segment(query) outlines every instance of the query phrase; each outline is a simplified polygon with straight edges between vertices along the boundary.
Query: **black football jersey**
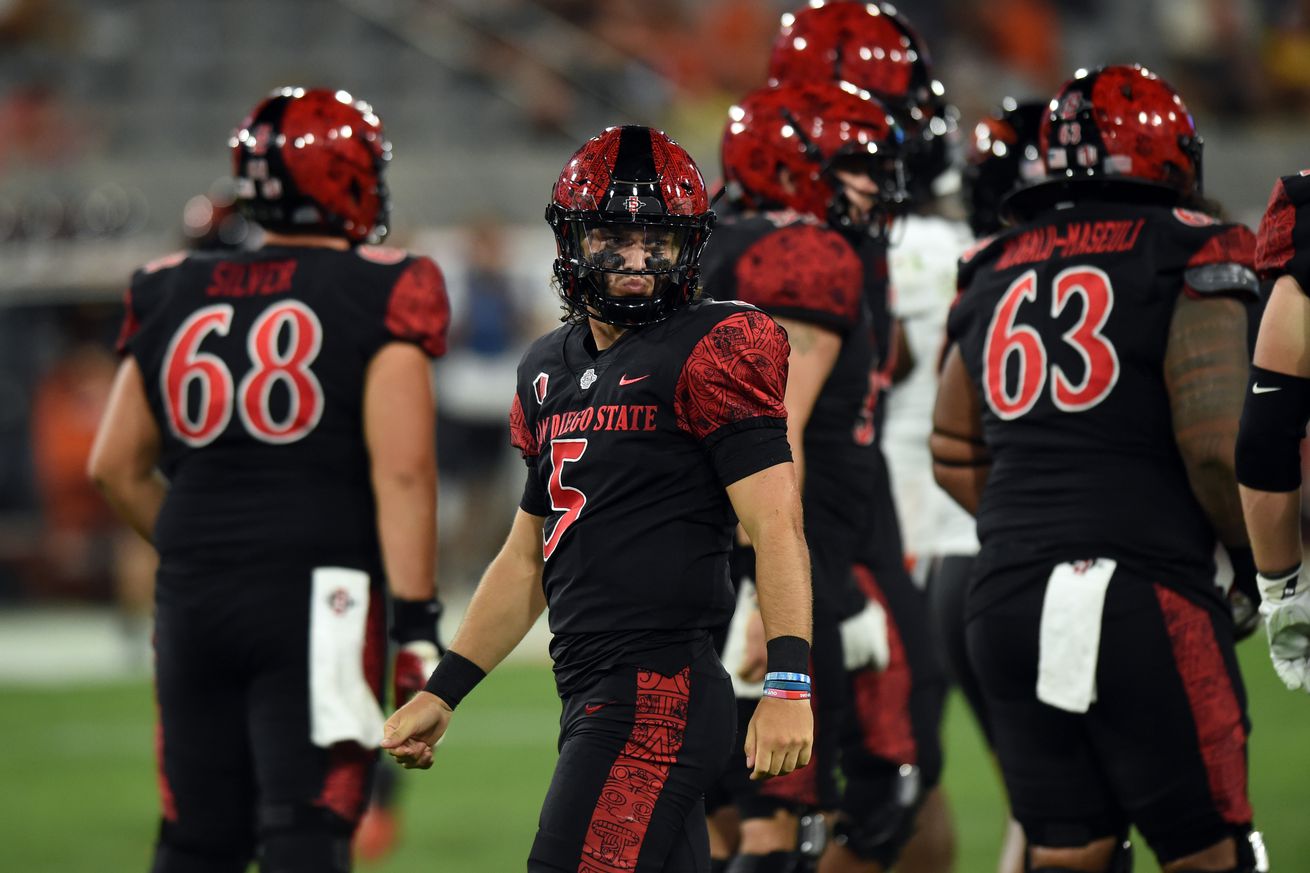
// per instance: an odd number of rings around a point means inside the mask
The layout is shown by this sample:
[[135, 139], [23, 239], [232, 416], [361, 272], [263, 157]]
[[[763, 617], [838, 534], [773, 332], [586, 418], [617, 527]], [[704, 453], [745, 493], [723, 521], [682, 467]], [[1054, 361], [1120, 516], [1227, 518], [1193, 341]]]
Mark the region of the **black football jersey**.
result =
[[1304, 293], [1310, 294], [1310, 174], [1308, 170], [1281, 178], [1275, 184], [1258, 232], [1256, 255], [1256, 267], [1263, 278], [1274, 279], [1282, 275], [1289, 275], [1296, 279]]
[[162, 437], [160, 468], [170, 483], [154, 534], [163, 572], [195, 573], [230, 567], [312, 562], [376, 566], [380, 556], [362, 413], [366, 367], [382, 346], [395, 341], [415, 343], [431, 356], [443, 354], [449, 313], [442, 275], [433, 261], [394, 249], [367, 246], [352, 250], [269, 246], [253, 252], [178, 254], [146, 266], [131, 279], [119, 347], [137, 360]]
[[536, 341], [521, 360], [511, 412], [511, 438], [527, 460], [529, 472], [521, 507], [543, 518], [544, 578], [558, 687], [563, 695], [588, 676], [682, 642], [708, 644], [708, 630], [726, 623], [735, 603], [728, 576], [728, 558], [736, 519], [724, 487], [744, 477], [790, 459], [783, 399], [789, 349], [784, 332], [768, 316], [745, 304], [702, 301], [682, 308], [662, 322], [625, 332], [612, 346], [597, 354], [588, 324], [565, 325]]
[[873, 351], [868, 308], [864, 299], [863, 267], [858, 256], [843, 236], [812, 219], [790, 212], [729, 214], [718, 225], [702, 259], [702, 282], [706, 293], [718, 300], [740, 300], [758, 307], [772, 316], [807, 322], [842, 335], [842, 346], [834, 365], [815, 402], [804, 435], [806, 468], [803, 500], [807, 531], [812, 537], [846, 527], [859, 528], [861, 511], [867, 504], [867, 492], [860, 487], [868, 478], [861, 473], [870, 467], [869, 448], [872, 443], [870, 391]]
[[981, 398], [984, 438], [994, 460], [977, 517], [983, 568], [1027, 560], [1111, 558], [1158, 573], [1161, 583], [1212, 590], [1214, 534], [1192, 491], [1175, 440], [1163, 366], [1172, 314], [1181, 294], [1254, 294], [1254, 237], [1248, 229], [1182, 209], [1086, 201], [1044, 216], [979, 244], [960, 260], [960, 293], [947, 326]]
[[858, 557], [860, 562], [875, 571], [888, 566], [902, 566], [904, 561], [903, 544], [889, 468], [881, 449], [882, 429], [887, 407], [884, 401], [891, 386], [891, 374], [896, 365], [895, 335], [897, 330], [891, 304], [894, 291], [889, 282], [888, 241], [884, 236], [866, 236], [857, 247], [864, 273], [864, 300], [869, 319], [872, 348], [872, 369], [869, 376], [870, 388], [863, 413], [861, 433], [874, 447], [864, 488], [869, 495], [870, 507]]

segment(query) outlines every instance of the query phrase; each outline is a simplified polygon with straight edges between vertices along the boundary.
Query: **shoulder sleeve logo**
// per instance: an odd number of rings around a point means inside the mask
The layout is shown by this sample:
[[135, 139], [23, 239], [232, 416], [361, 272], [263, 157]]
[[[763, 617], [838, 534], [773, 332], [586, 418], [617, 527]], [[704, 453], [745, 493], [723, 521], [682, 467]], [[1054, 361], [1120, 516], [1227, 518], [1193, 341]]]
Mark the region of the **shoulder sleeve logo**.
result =
[[533, 382], [533, 387], [534, 395], [539, 405], [543, 403], [547, 393], [549, 375], [544, 372], [540, 372], [535, 378]]

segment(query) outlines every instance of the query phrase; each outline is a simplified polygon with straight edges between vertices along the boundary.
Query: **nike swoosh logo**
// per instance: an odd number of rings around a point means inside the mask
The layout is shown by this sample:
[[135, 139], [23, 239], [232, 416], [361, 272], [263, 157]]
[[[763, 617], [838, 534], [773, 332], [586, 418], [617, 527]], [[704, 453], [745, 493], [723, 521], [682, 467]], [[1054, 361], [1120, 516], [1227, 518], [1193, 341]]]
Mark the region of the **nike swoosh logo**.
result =
[[649, 374], [633, 378], [628, 378], [626, 373], [619, 379], [619, 385], [624, 386], [639, 382], [645, 379], [649, 378]]
[[601, 702], [603, 703], [589, 704], [584, 705], [584, 712], [586, 715], [590, 715], [594, 714], [606, 706], [609, 702]]
[[1273, 392], [1281, 390], [1281, 386], [1261, 386], [1256, 382], [1252, 387], [1252, 394], [1260, 394]]

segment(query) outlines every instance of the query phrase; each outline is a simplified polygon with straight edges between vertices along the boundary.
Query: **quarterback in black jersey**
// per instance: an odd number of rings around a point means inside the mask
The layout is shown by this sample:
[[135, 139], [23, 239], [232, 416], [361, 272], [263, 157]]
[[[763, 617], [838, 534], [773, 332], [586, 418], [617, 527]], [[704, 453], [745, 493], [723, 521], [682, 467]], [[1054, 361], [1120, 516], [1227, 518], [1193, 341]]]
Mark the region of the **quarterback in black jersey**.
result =
[[713, 220], [703, 180], [690, 156], [664, 134], [642, 126], [611, 127], [582, 146], [562, 170], [546, 215], [559, 243], [555, 271], [567, 323], [534, 343], [522, 360], [510, 417], [511, 437], [528, 464], [527, 484], [508, 541], [484, 576], [463, 624], [426, 689], [390, 719], [385, 746], [406, 766], [426, 767], [461, 698], [513, 648], [548, 605], [557, 685], [564, 707], [556, 772], [546, 798], [528, 864], [529, 871], [706, 871], [709, 866], [703, 795], [725, 766], [735, 737], [731, 685], [713, 650], [711, 632], [728, 621], [733, 601], [727, 570], [733, 530], [738, 518], [758, 547], [760, 591], [774, 687], [758, 706], [745, 740], [746, 765], [756, 779], [789, 772], [808, 763], [813, 729], [809, 701], [810, 585], [798, 493], [786, 436], [787, 338], [771, 318], [747, 304], [694, 301], [700, 254]]
[[[1236, 635], [1250, 631], [1254, 575], [1233, 474], [1233, 451], [1247, 366], [1246, 309], [1256, 292], [1251, 231], [1182, 207], [1199, 199], [1200, 141], [1184, 104], [1169, 86], [1141, 67], [1113, 66], [1078, 74], [1051, 103], [1040, 133], [1047, 180], [1010, 197], [1024, 222], [981, 243], [960, 261], [960, 295], [947, 326], [953, 346], [947, 357], [934, 415], [933, 450], [937, 481], [978, 518], [979, 552], [968, 598], [967, 647], [984, 696], [1014, 813], [1025, 829], [1032, 871], [1120, 869], [1119, 846], [1130, 823], [1139, 829], [1166, 871], [1264, 869], [1247, 793], [1245, 695], [1232, 648]], [[1213, 581], [1216, 538], [1230, 551], [1237, 578], [1227, 603]]]
[[111, 503], [159, 551], [155, 631], [162, 819], [152, 871], [243, 871], [257, 855], [263, 871], [349, 871], [350, 838], [363, 810], [382, 730], [387, 588], [394, 595], [392, 635], [401, 646], [393, 676], [398, 704], [418, 690], [437, 659], [435, 580], [435, 455], [429, 359], [444, 352], [448, 310], [441, 273], [431, 260], [363, 243], [384, 236], [387, 204], [381, 169], [391, 153], [373, 109], [341, 91], [282, 89], [258, 105], [231, 141], [242, 208], [266, 230], [266, 244], [254, 251], [171, 255], [136, 272], [128, 292], [119, 350], [125, 355], [90, 461], [90, 472]]
[[1278, 179], [1259, 229], [1256, 266], [1263, 277], [1275, 281], [1260, 327], [1238, 441], [1237, 466], [1244, 510], [1255, 558], [1271, 657], [1277, 673], [1289, 688], [1310, 692], [1310, 585], [1302, 578], [1301, 507], [1301, 444], [1310, 415], [1310, 357], [1307, 353], [1307, 339], [1310, 335], [1310, 206], [1310, 171]]

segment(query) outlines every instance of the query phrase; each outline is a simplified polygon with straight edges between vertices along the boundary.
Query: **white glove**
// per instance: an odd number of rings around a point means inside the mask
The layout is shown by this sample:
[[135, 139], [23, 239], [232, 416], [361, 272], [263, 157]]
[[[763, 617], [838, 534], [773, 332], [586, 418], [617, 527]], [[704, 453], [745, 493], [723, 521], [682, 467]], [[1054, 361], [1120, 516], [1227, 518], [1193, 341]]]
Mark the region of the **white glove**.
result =
[[840, 630], [845, 670], [850, 671], [871, 667], [878, 671], [885, 670], [891, 660], [886, 615], [881, 605], [873, 600], [869, 600], [863, 610], [841, 622]]
[[1261, 592], [1260, 613], [1265, 619], [1271, 657], [1276, 672], [1289, 689], [1310, 691], [1310, 585], [1300, 585], [1300, 566], [1289, 573], [1273, 578], [1261, 574], [1257, 577]]
[[399, 646], [395, 654], [392, 677], [393, 683], [393, 706], [398, 709], [406, 703], [416, 694], [424, 689], [425, 684], [439, 663], [440, 655], [437, 643], [424, 640], [414, 640]]

